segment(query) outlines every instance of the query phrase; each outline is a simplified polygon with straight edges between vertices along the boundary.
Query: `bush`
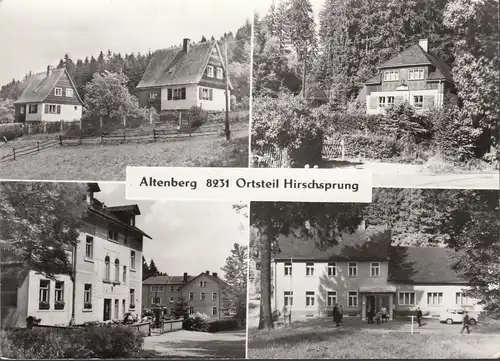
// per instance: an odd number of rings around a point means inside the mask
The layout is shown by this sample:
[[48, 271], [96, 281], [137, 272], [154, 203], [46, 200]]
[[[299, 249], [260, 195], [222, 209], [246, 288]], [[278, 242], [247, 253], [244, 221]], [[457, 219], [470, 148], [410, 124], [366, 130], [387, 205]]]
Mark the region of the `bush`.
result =
[[207, 121], [208, 117], [208, 112], [199, 107], [195, 106], [193, 106], [188, 110], [187, 115], [188, 120], [189, 118], [189, 123], [192, 129], [193, 128], [197, 128]]
[[62, 337], [52, 333], [52, 329], [36, 328], [32, 330], [23, 328], [7, 330], [2, 338], [2, 346], [7, 346], [2, 348], [2, 356], [9, 358], [24, 359], [47, 359], [64, 358], [65, 355], [63, 347], [64, 343]]
[[343, 138], [346, 150], [346, 154], [350, 157], [359, 157], [363, 158], [385, 160], [400, 157], [403, 151], [403, 144], [396, 139], [395, 137], [387, 135], [384, 136], [371, 134], [367, 135], [358, 133]]
[[211, 321], [208, 325], [208, 332], [215, 333], [215, 332], [240, 330], [242, 327], [239, 321], [235, 319], [226, 319], [228, 320], [224, 320], [212, 322]]
[[192, 331], [207, 332], [208, 332], [208, 316], [199, 312], [195, 312], [197, 313], [191, 314], [189, 315], [187, 319], [184, 320], [183, 325], [183, 329]]
[[[80, 337], [85, 350], [90, 351], [91, 357], [98, 358], [107, 358], [132, 357], [141, 350], [144, 339], [143, 335], [134, 328], [119, 325], [115, 326], [89, 327], [85, 328], [83, 333]], [[79, 355], [74, 355], [75, 358], [82, 357]]]
[[22, 136], [23, 132], [22, 133], [23, 124], [21, 123], [11, 123], [9, 124], [0, 124], [0, 137], [2, 141], [5, 138], [9, 141]]

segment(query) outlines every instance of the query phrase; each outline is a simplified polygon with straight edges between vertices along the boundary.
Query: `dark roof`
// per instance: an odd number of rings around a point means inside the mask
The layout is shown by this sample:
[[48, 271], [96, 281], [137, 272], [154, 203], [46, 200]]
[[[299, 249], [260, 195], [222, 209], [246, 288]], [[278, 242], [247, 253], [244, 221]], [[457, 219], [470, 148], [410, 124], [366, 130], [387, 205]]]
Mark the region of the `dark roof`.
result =
[[450, 283], [461, 284], [467, 284], [466, 280], [453, 270], [453, 266], [457, 261], [456, 256], [460, 254], [449, 248], [437, 247], [391, 247], [389, 267], [389, 280], [398, 283], [433, 284], [446, 284]]
[[[414, 44], [383, 63], [378, 67], [379, 69], [396, 68], [407, 66], [430, 65], [435, 68], [429, 73], [428, 80], [446, 80], [452, 82], [453, 80], [450, 67], [441, 59], [430, 52], [426, 52], [419, 44]], [[381, 72], [368, 79], [365, 84], [378, 84], [382, 81]]]
[[352, 234], [345, 233], [338, 242], [338, 244], [332, 247], [326, 247], [322, 246], [322, 240], [315, 237], [301, 237], [292, 234], [288, 236], [279, 236], [278, 241], [280, 252], [273, 258], [278, 261], [311, 261], [383, 261], [388, 259], [391, 240], [390, 230], [385, 229], [385, 227], [376, 227], [363, 230], [359, 230]]
[[44, 101], [50, 93], [62, 75], [65, 73], [74, 89], [77, 98], [82, 105], [83, 103], [69, 74], [65, 68], [52, 70], [49, 76], [44, 72], [37, 73], [31, 78], [22, 94], [14, 103], [35, 103]]
[[135, 215], [141, 215], [138, 205], [134, 204], [132, 205], [117, 206], [111, 207], [107, 207], [107, 210], [111, 212], [129, 212], [134, 214]]
[[96, 193], [101, 191], [99, 185], [96, 183], [88, 183], [88, 188], [90, 192]]
[[145, 71], [141, 80], [136, 88], [146, 88], [170, 85], [193, 84], [198, 84], [202, 77], [214, 47], [219, 51], [216, 41], [209, 41], [196, 44], [191, 44], [190, 49], [187, 53], [183, 51], [183, 47], [181, 46], [158, 50], [154, 53]]
[[[184, 283], [184, 277], [182, 276], [173, 276], [163, 275], [161, 276], [156, 276], [150, 277], [143, 281], [142, 284], [145, 285], [183, 285]], [[188, 282], [188, 284], [190, 280], [194, 278], [195, 277], [187, 275]]]

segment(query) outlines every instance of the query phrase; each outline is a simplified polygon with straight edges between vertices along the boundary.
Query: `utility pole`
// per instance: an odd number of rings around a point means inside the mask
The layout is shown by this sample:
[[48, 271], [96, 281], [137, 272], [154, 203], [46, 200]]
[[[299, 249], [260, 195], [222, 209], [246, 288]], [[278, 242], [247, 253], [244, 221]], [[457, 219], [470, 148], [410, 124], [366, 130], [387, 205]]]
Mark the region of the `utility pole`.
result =
[[226, 140], [230, 139], [229, 115], [229, 81], [228, 64], [227, 49], [228, 45], [227, 41], [227, 37], [225, 37], [225, 91], [225, 102], [226, 106], [225, 113], [225, 130]]

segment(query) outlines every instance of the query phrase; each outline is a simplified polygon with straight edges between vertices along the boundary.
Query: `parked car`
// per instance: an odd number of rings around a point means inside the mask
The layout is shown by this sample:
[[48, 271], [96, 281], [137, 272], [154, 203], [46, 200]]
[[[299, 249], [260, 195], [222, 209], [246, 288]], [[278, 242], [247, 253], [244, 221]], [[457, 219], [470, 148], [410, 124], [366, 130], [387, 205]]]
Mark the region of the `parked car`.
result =
[[[440, 322], [445, 322], [448, 324], [458, 323], [462, 323], [466, 311], [462, 308], [451, 308], [447, 309], [440, 314]], [[479, 312], [473, 311], [468, 311], [469, 317], [469, 325], [475, 325], [479, 316]]]

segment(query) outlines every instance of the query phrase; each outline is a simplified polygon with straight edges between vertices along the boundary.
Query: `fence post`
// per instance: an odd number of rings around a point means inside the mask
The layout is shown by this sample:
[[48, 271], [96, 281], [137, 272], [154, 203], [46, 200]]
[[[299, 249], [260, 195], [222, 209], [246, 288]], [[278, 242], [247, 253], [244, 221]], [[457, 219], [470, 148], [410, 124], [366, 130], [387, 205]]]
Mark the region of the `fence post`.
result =
[[13, 147], [13, 160], [16, 160], [15, 153], [15, 147]]
[[153, 141], [156, 141], [156, 132], [154, 128], [153, 131]]
[[182, 113], [183, 112], [179, 111], [179, 121], [178, 119], [179, 125], [179, 130], [182, 126]]
[[150, 125], [154, 124], [153, 123], [153, 117], [152, 110], [150, 107], [149, 112], [149, 117]]
[[123, 118], [123, 123], [125, 129], [126, 127], [126, 115], [124, 115]]
[[62, 135], [59, 136], [59, 141], [61, 147], [63, 144], [63, 140]]
[[38, 142], [37, 140], [37, 152], [40, 152], [39, 140]]
[[30, 135], [31, 129], [31, 125], [32, 124], [28, 123], [27, 131], [27, 135]]
[[414, 332], [414, 317], [415, 316], [411, 315], [411, 334], [415, 333]]
[[102, 134], [103, 123], [103, 119], [102, 116], [99, 117], [100, 123], [100, 128]]
[[62, 119], [60, 122], [60, 132], [62, 133], [64, 130], [64, 122]]
[[340, 146], [341, 144], [341, 158], [344, 159], [345, 157], [345, 146], [344, 139], [341, 139]]
[[43, 124], [43, 133], [46, 133], [47, 128], [47, 124], [45, 121]]
[[103, 133], [101, 128], [100, 136], [101, 144], [103, 141]]
[[123, 137], [123, 141], [126, 142], [126, 130], [124, 129]]

